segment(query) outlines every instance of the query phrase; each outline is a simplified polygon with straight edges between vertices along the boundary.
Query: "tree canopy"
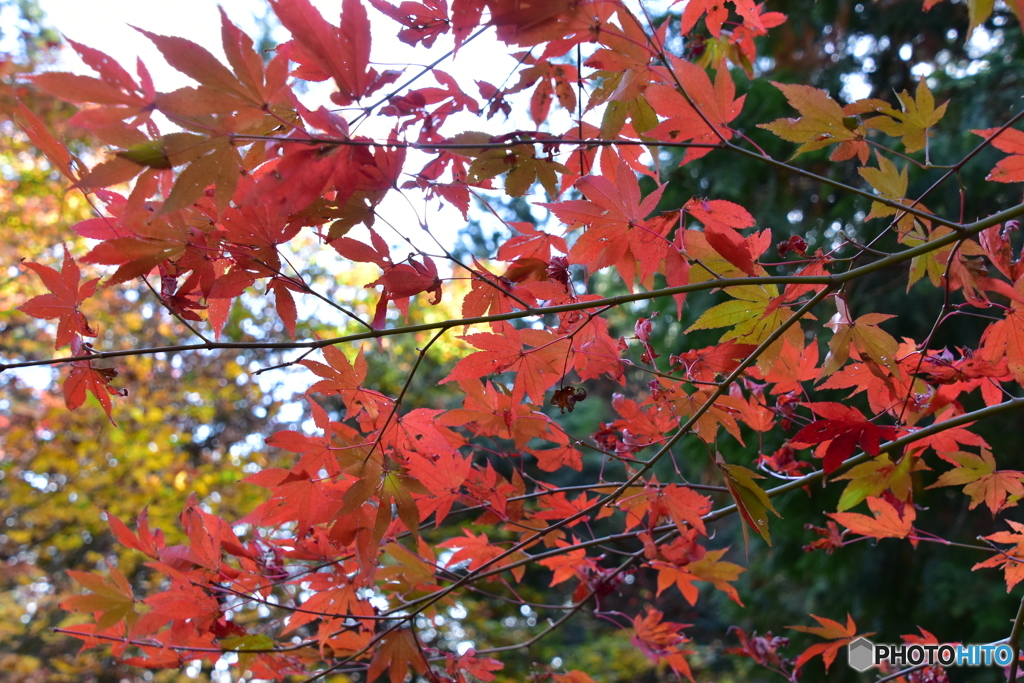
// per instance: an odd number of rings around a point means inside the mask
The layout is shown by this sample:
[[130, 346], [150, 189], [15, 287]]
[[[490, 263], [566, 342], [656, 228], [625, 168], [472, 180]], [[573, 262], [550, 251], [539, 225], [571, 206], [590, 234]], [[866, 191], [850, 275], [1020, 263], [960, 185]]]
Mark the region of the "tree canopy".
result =
[[[245, 34], [221, 10], [221, 47], [138, 29], [193, 86], [165, 89], [142, 63], [120, 65], [97, 45], [66, 41], [95, 75], [59, 72], [46, 59], [59, 40], [23, 2], [23, 47], [0, 62], [3, 259], [0, 463], [4, 518], [0, 666], [22, 680], [424, 680], [439, 681], [814, 680], [825, 675], [859, 681], [839, 651], [861, 636], [885, 643], [1006, 643], [1014, 656], [991, 680], [1015, 680], [1024, 608], [1007, 600], [1024, 576], [1024, 525], [1012, 518], [1024, 489], [1016, 411], [1024, 405], [1024, 267], [1021, 263], [1020, 7], [989, 3], [700, 2], [656, 6], [600, 0], [340, 1], [329, 16], [308, 0], [268, 0], [286, 40], [273, 45]], [[511, 56], [512, 71], [477, 81], [460, 77], [459, 62], [478, 46]], [[943, 666], [882, 664], [869, 675], [888, 681], [947, 680]], [[388, 31], [420, 55], [396, 66], [374, 41]]]

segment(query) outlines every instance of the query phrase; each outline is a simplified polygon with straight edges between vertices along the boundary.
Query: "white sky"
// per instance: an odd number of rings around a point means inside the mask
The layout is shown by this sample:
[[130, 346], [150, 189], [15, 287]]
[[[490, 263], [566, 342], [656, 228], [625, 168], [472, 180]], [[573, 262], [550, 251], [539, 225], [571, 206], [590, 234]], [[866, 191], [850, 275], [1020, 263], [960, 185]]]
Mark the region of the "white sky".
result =
[[[137, 56], [143, 60], [152, 75], [157, 89], [164, 92], [195, 83], [166, 64], [153, 44], [130, 26], [136, 26], [158, 34], [181, 36], [201, 45], [226, 62], [221, 48], [219, 6], [223, 7], [229, 18], [256, 40], [260, 35], [258, 18], [269, 13], [268, 4], [263, 0], [39, 0], [47, 16], [46, 23], [77, 42], [104, 51], [133, 74]], [[518, 82], [517, 61], [508, 55], [508, 47], [496, 43], [490, 31], [462, 48], [454, 59], [448, 59], [437, 67], [453, 75], [464, 91], [484, 104], [474, 80], [486, 81], [500, 87], [508, 79], [508, 86]], [[426, 64], [445, 53], [452, 45], [451, 33], [439, 37], [430, 51], [411, 47], [398, 40], [399, 25], [362, 0], [372, 25], [372, 57], [380, 71], [406, 64]], [[480, 130], [493, 134], [535, 128], [527, 114], [529, 91], [509, 98], [513, 105], [513, 116], [507, 122], [500, 113], [489, 121], [464, 113], [451, 117], [442, 132], [450, 135], [463, 130]], [[424, 214], [434, 235], [450, 246], [465, 223], [459, 211], [447, 206], [438, 213], [436, 200], [426, 212], [417, 190], [407, 194], [419, 213]], [[424, 249], [434, 245], [419, 230], [409, 203], [392, 191], [379, 208], [379, 215], [401, 230]], [[323, 104], [329, 105], [330, 82], [312, 85], [302, 99], [311, 109]], [[377, 121], [361, 124], [359, 134], [385, 139], [396, 119], [379, 117]], [[69, 46], [64, 48], [62, 61], [54, 68], [93, 75]], [[557, 133], [570, 128], [572, 118], [555, 103], [545, 129]], [[330, 23], [339, 23], [341, 0], [310, 0]], [[404, 170], [417, 173], [430, 157], [410, 151]], [[489, 233], [498, 223], [488, 212], [477, 209], [474, 213]], [[665, 12], [671, 0], [645, 0], [645, 4], [656, 14]], [[395, 248], [403, 242], [379, 221], [377, 229]], [[288, 32], [278, 26], [274, 41], [287, 40]], [[418, 81], [415, 87], [437, 84], [428, 76]], [[374, 95], [378, 96], [396, 87], [392, 84]], [[626, 0], [636, 11], [639, 0]], [[413, 68], [399, 83], [417, 72]], [[394, 6], [402, 0], [390, 0]]]
[[[131, 26], [160, 34], [184, 37], [203, 46], [226, 63], [221, 46], [219, 4], [232, 21], [258, 41], [260, 33], [258, 18], [270, 11], [264, 0], [69, 0], [39, 0], [46, 15], [45, 23], [77, 42], [104, 51], [134, 75], [136, 59], [141, 58], [152, 75], [157, 90], [166, 92], [195, 83], [166, 64], [154, 45]], [[484, 104], [474, 81], [483, 80], [499, 87], [516, 83], [517, 61], [508, 55], [509, 49], [495, 42], [492, 33], [486, 33], [437, 67], [453, 75], [464, 91]], [[426, 65], [446, 52], [452, 45], [451, 33], [439, 37], [430, 51], [410, 47], [397, 39], [399, 24], [377, 11], [364, 0], [372, 30], [372, 57], [379, 72], [407, 64]], [[439, 250], [419, 228], [410, 203], [392, 191], [378, 208], [377, 231], [391, 244], [396, 262], [409, 250], [401, 238], [384, 223], [384, 219], [430, 254]], [[479, 130], [494, 134], [535, 128], [527, 113], [529, 91], [509, 98], [513, 105], [513, 118], [506, 121], [500, 113], [489, 121], [467, 114], [452, 116], [442, 132], [449, 135], [464, 130]], [[434, 235], [450, 248], [465, 222], [458, 210], [447, 206], [439, 211], [435, 200], [426, 211], [417, 189], [407, 195], [419, 213], [424, 214]], [[314, 84], [299, 98], [311, 108], [327, 104], [332, 82]], [[67, 45], [55, 70], [95, 75]], [[380, 117], [376, 126], [368, 122], [360, 126], [359, 134], [385, 139], [396, 119]], [[545, 129], [558, 133], [571, 127], [571, 117], [555, 104]], [[310, 0], [330, 23], [338, 24], [341, 0]], [[406, 172], [417, 173], [430, 157], [410, 151], [405, 164]], [[483, 209], [471, 209], [489, 234], [499, 222]], [[429, 75], [417, 82], [416, 87], [437, 85]], [[287, 40], [288, 32], [278, 26], [274, 41]], [[664, 11], [669, 0], [654, 0], [655, 11]], [[365, 239], [366, 232], [356, 227], [349, 236]], [[400, 83], [419, 71], [418, 67], [407, 71]], [[391, 85], [375, 95], [379, 96], [395, 87]], [[162, 132], [172, 132], [168, 124]]]
[[[195, 82], [168, 66], [155, 46], [132, 26], [163, 35], [181, 36], [200, 44], [226, 63], [221, 46], [219, 5], [223, 6], [229, 18], [258, 42], [260, 35], [258, 18], [270, 10], [263, 0], [162, 0], [41, 0], [47, 23], [68, 38], [108, 54], [134, 75], [136, 59], [141, 58], [153, 77], [157, 90], [166, 92]], [[491, 36], [485, 35], [462, 48], [454, 60], [448, 59], [438, 67], [454, 76], [463, 90], [483, 103], [474, 80], [485, 80], [499, 86], [516, 68], [518, 63], [495, 45]], [[372, 26], [372, 57], [379, 71], [410, 63], [427, 65], [452, 47], [451, 34], [440, 36], [430, 51], [413, 48], [397, 40], [399, 25], [364, 1]], [[392, 191], [377, 209], [381, 219], [374, 227], [391, 244], [396, 262], [409, 248], [382, 220], [394, 225], [428, 253], [438, 253], [436, 246], [421, 232], [409, 203]], [[524, 112], [518, 121], [505, 121], [500, 114], [488, 122], [468, 114], [453, 116], [443, 131], [451, 135], [460, 130], [483, 130], [495, 135], [517, 129], [534, 129]], [[466, 222], [455, 208], [438, 209], [438, 203], [432, 200], [427, 217], [432, 232], [449, 248]], [[53, 69], [95, 75], [68, 45]], [[300, 97], [307, 106], [331, 105], [327, 97], [334, 88], [331, 83], [314, 84]], [[360, 125], [359, 134], [385, 139], [396, 119], [387, 117], [374, 127], [372, 121]], [[311, 0], [329, 22], [338, 24], [341, 0]], [[430, 157], [410, 150], [405, 165], [406, 172], [417, 173]], [[22, 378], [34, 386], [47, 386], [52, 372]], [[407, 194], [419, 213], [426, 213], [418, 189]], [[273, 385], [279, 378], [270, 373], [260, 376], [261, 384]], [[281, 420], [296, 419], [302, 408], [295, 403], [290, 415], [280, 415]], [[273, 41], [287, 40], [288, 32], [278, 26]], [[418, 81], [415, 87], [437, 85], [429, 75]], [[495, 219], [483, 211], [474, 212], [485, 222], [496, 223]], [[366, 232], [359, 226], [349, 236], [366, 239]], [[397, 87], [395, 83], [375, 94], [376, 98]], [[317, 318], [329, 317], [334, 311], [317, 311]], [[559, 117], [557, 126], [568, 127], [569, 119]], [[399, 84], [420, 70], [416, 68], [409, 70]], [[160, 125], [164, 132], [172, 132], [169, 125]]]
[[[258, 18], [270, 10], [263, 0], [161, 0], [41, 0], [48, 24], [75, 41], [106, 52], [134, 75], [136, 58], [140, 56], [153, 77], [157, 89], [164, 92], [195, 83], [166, 64], [153, 44], [130, 26], [136, 26], [159, 34], [180, 36], [196, 42], [226, 62], [221, 48], [219, 4], [237, 26], [259, 40]], [[483, 80], [499, 85], [516, 67], [516, 62], [494, 44], [492, 38], [485, 34], [438, 67], [455, 76], [463, 90], [483, 103], [474, 81]], [[453, 42], [450, 33], [439, 38], [430, 51], [412, 48], [397, 39], [399, 25], [364, 2], [372, 27], [372, 56], [379, 72], [406, 63], [425, 64], [449, 50]], [[401, 229], [408, 225], [410, 237], [425, 250], [432, 245], [419, 230], [408, 203], [392, 192], [379, 208], [380, 216]], [[451, 133], [461, 130], [483, 130], [495, 134], [521, 128], [533, 129], [529, 119], [506, 123], [500, 114], [487, 123], [471, 116], [453, 117], [444, 130]], [[455, 209], [438, 210], [434, 201], [427, 216], [432, 231], [450, 247], [465, 221]], [[94, 75], [69, 46], [65, 48], [57, 69]], [[331, 105], [326, 96], [332, 91], [328, 84], [314, 84], [301, 98], [307, 106]], [[339, 23], [341, 0], [311, 0], [329, 22]], [[375, 129], [364, 123], [359, 134], [385, 138], [395, 118], [387, 118]], [[415, 173], [426, 163], [427, 155], [409, 153], [404, 170]], [[398, 249], [403, 242], [379, 221], [376, 229]], [[419, 212], [425, 211], [417, 191], [408, 194]], [[273, 40], [287, 40], [288, 32], [278, 26]], [[417, 82], [417, 86], [437, 84], [428, 76]], [[406, 79], [417, 72], [409, 70]]]

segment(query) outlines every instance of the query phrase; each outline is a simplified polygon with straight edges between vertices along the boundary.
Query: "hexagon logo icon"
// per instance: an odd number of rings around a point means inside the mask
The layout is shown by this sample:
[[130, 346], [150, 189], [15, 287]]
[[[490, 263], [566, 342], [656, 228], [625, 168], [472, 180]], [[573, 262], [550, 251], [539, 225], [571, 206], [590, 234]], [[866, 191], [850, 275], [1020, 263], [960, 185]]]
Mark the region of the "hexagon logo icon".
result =
[[848, 660], [850, 667], [860, 672], [865, 671], [873, 665], [874, 646], [873, 643], [865, 638], [859, 638], [848, 644]]

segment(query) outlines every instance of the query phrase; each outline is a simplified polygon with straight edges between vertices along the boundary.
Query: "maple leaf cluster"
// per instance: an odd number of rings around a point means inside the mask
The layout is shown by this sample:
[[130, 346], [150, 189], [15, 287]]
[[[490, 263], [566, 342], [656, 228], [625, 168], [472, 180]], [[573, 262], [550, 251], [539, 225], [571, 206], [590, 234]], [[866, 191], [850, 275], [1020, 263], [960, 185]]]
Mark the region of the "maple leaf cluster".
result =
[[[1024, 497], [1024, 472], [1001, 468], [995, 449], [969, 428], [975, 421], [1020, 407], [1024, 370], [1024, 271], [1012, 243], [1023, 204], [969, 222], [937, 215], [909, 191], [909, 172], [931, 171], [929, 140], [945, 115], [926, 82], [895, 100], [867, 99], [841, 106], [826, 92], [804, 84], [774, 84], [799, 116], [759, 124], [803, 154], [825, 149], [862, 185], [827, 181], [864, 201], [893, 244], [889, 252], [848, 239], [827, 253], [800, 235], [780, 236], [738, 202], [707, 196], [673, 197], [662, 181], [660, 148], [681, 150], [672, 163], [681, 167], [713, 154], [745, 154], [768, 166], [822, 181], [822, 176], [769, 156], [734, 126], [747, 101], [737, 90], [733, 67], [754, 75], [758, 39], [787, 18], [752, 2], [688, 2], [681, 16], [681, 35], [703, 38], [703, 56], [670, 52], [668, 28], [611, 1], [435, 0], [369, 3], [408, 45], [428, 49], [451, 38], [450, 58], [489, 28], [519, 62], [517, 83], [477, 83], [477, 92], [435, 64], [416, 77], [372, 66], [370, 16], [362, 0], [343, 0], [337, 26], [305, 0], [271, 0], [272, 9], [291, 36], [266, 59], [221, 11], [225, 64], [194, 41], [143, 31], [168, 63], [197, 85], [159, 92], [141, 60], [134, 75], [96, 48], [70, 43], [96, 77], [51, 71], [33, 76], [32, 86], [81, 107], [69, 121], [112, 150], [90, 170], [26, 108], [20, 109], [20, 127], [76, 188], [94, 195], [104, 211], [72, 227], [89, 249], [77, 258], [64, 246], [61, 271], [33, 261], [24, 268], [48, 289], [18, 306], [28, 317], [55, 321], [55, 347], [72, 355], [3, 365], [68, 365], [63, 394], [69, 410], [83, 407], [90, 392], [113, 422], [117, 357], [159, 352], [111, 346], [89, 320], [96, 291], [142, 279], [173, 318], [198, 339], [159, 353], [213, 350], [295, 352], [276, 369], [305, 368], [316, 380], [301, 393], [312, 419], [301, 428], [268, 434], [265, 446], [291, 454], [288, 466], [264, 468], [244, 480], [266, 494], [242, 519], [223, 519], [196, 496], [179, 515], [184, 542], [170, 545], [141, 512], [133, 529], [110, 514], [111, 533], [164, 579], [147, 592], [118, 571], [72, 574], [87, 593], [66, 598], [64, 609], [94, 617], [65, 631], [138, 667], [173, 668], [234, 653], [233, 665], [259, 679], [320, 678], [338, 670], [401, 683], [409, 673], [444, 681], [494, 680], [507, 647], [452, 650], [430, 647], [426, 626], [471, 589], [521, 604], [516, 585], [538, 577], [565, 594], [560, 616], [522, 642], [524, 648], [585, 610], [613, 621], [650, 660], [694, 681], [690, 629], [651, 603], [624, 614], [604, 607], [638, 581], [650, 583], [654, 599], [697, 605], [710, 588], [742, 607], [740, 557], [712, 526], [735, 512], [746, 550], [772, 542], [773, 499], [814, 485], [843, 486], [836, 512], [822, 511], [809, 549], [836, 554], [859, 538], [942, 542], [914, 501], [929, 470], [944, 468], [929, 487], [956, 486], [995, 516]], [[484, 203], [499, 192], [550, 213], [548, 221], [505, 223], [509, 235], [494, 252], [465, 263], [438, 241], [428, 250], [410, 235], [434, 236], [425, 217], [414, 230], [387, 223], [388, 201], [409, 196], [468, 215], [474, 198]], [[849, 283], [882, 271], [939, 288], [946, 299], [935, 328], [964, 313], [987, 319], [975, 348], [937, 349], [931, 339], [896, 338], [883, 327], [895, 316], [877, 311]], [[738, 653], [793, 680], [814, 656], [830, 667], [840, 648], [859, 636], [855, 625], [812, 615], [819, 625], [790, 627], [824, 639], [791, 659], [780, 653], [787, 639], [737, 630]], [[400, 391], [386, 391], [369, 370], [367, 358], [398, 335], [413, 335], [419, 348]], [[235, 307], [260, 296], [277, 312], [281, 338], [222, 339]], [[1006, 127], [976, 131], [984, 145], [1009, 153], [990, 173], [996, 182], [1021, 182], [1022, 132]], [[988, 537], [991, 556], [975, 568], [1003, 567], [1009, 589], [1022, 579], [1020, 524]], [[415, 404], [407, 394], [424, 361], [443, 343], [452, 348], [436, 392], [452, 400]], [[452, 130], [469, 114], [481, 125], [525, 99], [534, 131]], [[321, 288], [318, 267], [364, 278], [354, 287]], [[326, 82], [331, 106], [307, 106], [300, 82]], [[701, 482], [686, 480], [682, 449], [708, 459]], [[608, 409], [591, 434], [578, 433], [574, 416]], [[347, 320], [328, 335], [315, 319], [329, 308]], [[560, 135], [545, 129], [557, 102], [570, 126]], [[587, 681], [586, 673], [544, 671], [551, 680]], [[379, 138], [360, 133], [367, 118], [388, 132]], [[742, 463], [730, 454], [745, 448], [757, 451]], [[685, 345], [665, 347], [666, 329]], [[653, 306], [673, 302], [677, 319]], [[82, 280], [83, 264], [102, 276]]]

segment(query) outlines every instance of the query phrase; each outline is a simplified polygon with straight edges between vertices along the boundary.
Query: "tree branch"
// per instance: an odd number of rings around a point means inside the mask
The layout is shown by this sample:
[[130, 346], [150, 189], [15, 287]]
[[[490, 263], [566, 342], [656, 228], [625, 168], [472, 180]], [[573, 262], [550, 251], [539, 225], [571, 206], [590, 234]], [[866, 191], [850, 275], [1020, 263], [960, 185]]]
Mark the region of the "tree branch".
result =
[[471, 325], [503, 321], [603, 307], [614, 307], [629, 303], [700, 291], [755, 285], [780, 285], [795, 284], [835, 286], [907, 261], [940, 248], [1010, 219], [1024, 215], [1024, 204], [1020, 204], [981, 220], [961, 226], [961, 229], [939, 238], [839, 274], [823, 276], [774, 276], [727, 278], [587, 301], [471, 318], [465, 318], [357, 333], [323, 340], [296, 342], [219, 342], [110, 351], [84, 355], [0, 364], [0, 372], [18, 368], [160, 353], [175, 353], [197, 350], [236, 349], [267, 350], [298, 349], [315, 349], [343, 343]]

